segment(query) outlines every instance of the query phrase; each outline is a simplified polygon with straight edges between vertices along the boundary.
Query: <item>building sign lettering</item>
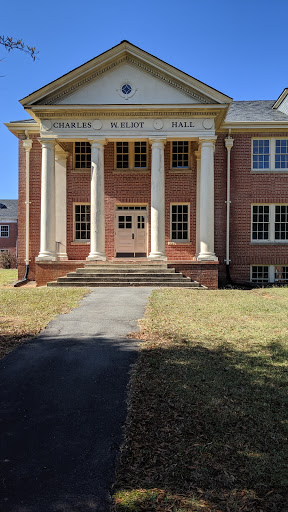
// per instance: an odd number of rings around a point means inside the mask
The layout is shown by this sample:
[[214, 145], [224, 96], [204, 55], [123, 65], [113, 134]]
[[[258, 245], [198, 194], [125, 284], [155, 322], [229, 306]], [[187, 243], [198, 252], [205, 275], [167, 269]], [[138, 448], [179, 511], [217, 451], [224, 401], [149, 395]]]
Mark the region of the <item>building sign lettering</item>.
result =
[[195, 126], [192, 121], [183, 121], [185, 122], [179, 121], [172, 121], [171, 124], [171, 128], [191, 128], [195, 127]]
[[92, 128], [92, 122], [86, 122], [82, 121], [84, 122], [54, 122], [53, 124], [53, 128], [57, 129], [61, 128], [59, 129], [83, 129]]
[[47, 132], [66, 137], [73, 133], [74, 138], [77, 134], [85, 136], [91, 136], [96, 133], [102, 136], [107, 137], [124, 133], [130, 136], [141, 133], [141, 136], [151, 136], [156, 133], [166, 136], [172, 136], [177, 133], [187, 136], [194, 134], [198, 136], [205, 135], [209, 129], [215, 131], [214, 118], [197, 118], [184, 119], [146, 118], [142, 120], [136, 118], [128, 119], [93, 119], [87, 120], [43, 119], [41, 122], [41, 133]]

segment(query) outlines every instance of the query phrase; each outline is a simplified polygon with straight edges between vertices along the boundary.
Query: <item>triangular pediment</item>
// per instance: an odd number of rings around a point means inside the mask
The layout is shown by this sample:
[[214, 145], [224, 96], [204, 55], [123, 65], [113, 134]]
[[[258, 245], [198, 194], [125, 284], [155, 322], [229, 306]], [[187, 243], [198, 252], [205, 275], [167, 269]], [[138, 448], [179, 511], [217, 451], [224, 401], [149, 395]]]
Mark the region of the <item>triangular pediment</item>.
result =
[[[58, 79], [21, 100], [21, 104], [27, 108], [35, 106], [46, 105], [64, 106], [75, 105], [160, 105], [227, 104], [231, 103], [231, 98], [208, 86], [126, 41], [123, 42], [92, 60]], [[122, 88], [126, 84], [128, 88]]]
[[125, 105], [134, 104], [185, 104], [198, 103], [196, 104], [210, 103], [208, 98], [196, 91], [182, 84], [168, 76], [140, 62], [127, 58], [106, 71], [99, 74], [95, 73], [83, 81], [81, 79], [75, 88], [63, 90], [59, 96], [53, 97], [47, 102], [50, 104], [73, 105], [110, 105], [121, 104]]

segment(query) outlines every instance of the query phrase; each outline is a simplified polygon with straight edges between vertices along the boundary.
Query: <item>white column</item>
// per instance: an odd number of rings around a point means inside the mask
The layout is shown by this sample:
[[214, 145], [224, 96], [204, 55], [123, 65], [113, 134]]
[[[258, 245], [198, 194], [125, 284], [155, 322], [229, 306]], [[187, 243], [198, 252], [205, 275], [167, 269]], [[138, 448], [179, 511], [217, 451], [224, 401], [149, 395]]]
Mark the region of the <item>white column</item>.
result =
[[165, 179], [164, 156], [164, 147], [166, 140], [164, 139], [151, 139], [150, 142], [152, 145], [151, 176], [151, 251], [149, 255], [149, 259], [158, 260], [166, 260], [167, 258], [165, 254]]
[[201, 147], [201, 163], [200, 192], [200, 252], [197, 259], [201, 261], [216, 261], [219, 259], [215, 256], [214, 249], [214, 150], [215, 138], [213, 139], [200, 139], [199, 143]]
[[67, 164], [67, 160], [68, 154], [59, 147], [56, 149], [55, 158], [55, 195], [56, 203], [55, 207], [56, 217], [56, 251], [57, 259], [62, 260], [68, 260], [67, 251], [67, 204], [66, 200], [67, 192], [66, 178]]
[[90, 253], [86, 260], [106, 260], [105, 249], [105, 212], [104, 189], [104, 146], [106, 143], [105, 139], [98, 139], [96, 140], [91, 140], [91, 195], [90, 218]]
[[32, 139], [27, 139], [23, 141], [23, 145], [25, 149], [26, 153], [26, 198], [25, 202], [26, 206], [26, 212], [25, 221], [26, 225], [25, 232], [25, 264], [29, 266], [29, 242], [30, 220], [30, 151], [32, 147]]
[[226, 203], [227, 207], [226, 212], [226, 261], [225, 259], [226, 265], [229, 265], [230, 261], [230, 257], [229, 253], [230, 249], [230, 206], [231, 202], [230, 197], [230, 174], [231, 168], [230, 162], [231, 150], [233, 146], [234, 139], [232, 137], [228, 136], [225, 140], [225, 146], [227, 150], [227, 198]]
[[55, 139], [38, 139], [42, 145], [42, 160], [41, 183], [41, 216], [40, 239], [40, 251], [37, 260], [46, 260], [55, 261], [56, 259], [55, 219]]
[[201, 150], [200, 152], [199, 150], [195, 152], [196, 160], [196, 171], [197, 169], [196, 182], [196, 257], [198, 257], [200, 252], [200, 190], [201, 168]]

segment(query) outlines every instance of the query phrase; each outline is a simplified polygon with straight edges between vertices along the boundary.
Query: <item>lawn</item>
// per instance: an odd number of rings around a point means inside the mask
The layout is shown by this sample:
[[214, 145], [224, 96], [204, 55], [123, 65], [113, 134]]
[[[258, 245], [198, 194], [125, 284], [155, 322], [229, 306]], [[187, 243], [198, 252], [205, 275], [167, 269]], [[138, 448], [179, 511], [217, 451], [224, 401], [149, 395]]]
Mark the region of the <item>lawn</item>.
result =
[[132, 374], [129, 403], [129, 412], [114, 492], [114, 510], [136, 512], [200, 512], [283, 512], [288, 510], [288, 363], [288, 288], [271, 288], [248, 291], [233, 290], [201, 291], [176, 289], [153, 291], [145, 319], [141, 323], [140, 337], [145, 341], [140, 356]]
[[0, 357], [2, 357], [15, 348], [22, 342], [29, 337], [36, 335], [41, 329], [45, 327], [52, 318], [58, 314], [68, 312], [73, 308], [77, 306], [80, 300], [89, 292], [84, 288], [47, 288], [45, 287], [35, 288], [24, 287], [16, 288], [11, 284], [17, 280], [17, 271], [13, 270], [6, 270], [0, 269]]

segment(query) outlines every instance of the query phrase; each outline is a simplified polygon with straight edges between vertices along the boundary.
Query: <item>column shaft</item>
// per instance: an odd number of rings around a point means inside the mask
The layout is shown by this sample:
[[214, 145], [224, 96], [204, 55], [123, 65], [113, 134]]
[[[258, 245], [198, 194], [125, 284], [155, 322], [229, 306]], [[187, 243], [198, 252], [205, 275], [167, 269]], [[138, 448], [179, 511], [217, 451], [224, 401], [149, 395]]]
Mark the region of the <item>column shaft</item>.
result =
[[218, 261], [214, 251], [214, 147], [215, 139], [200, 139], [201, 149], [201, 163], [200, 192], [200, 252], [198, 256], [198, 260]]
[[66, 199], [67, 195], [67, 186], [66, 184], [67, 180], [66, 176], [67, 164], [67, 159], [68, 153], [62, 151], [56, 150], [55, 161], [55, 193], [56, 203], [55, 207], [56, 215], [56, 249], [57, 259], [62, 260], [68, 260], [67, 251], [67, 203]]
[[165, 253], [165, 179], [164, 156], [164, 148], [165, 140], [152, 140], [151, 182], [151, 251], [149, 255], [149, 259], [167, 260]]
[[198, 256], [200, 252], [200, 192], [201, 170], [201, 153], [202, 152], [198, 151], [196, 152], [195, 152], [197, 164], [196, 163], [197, 167], [196, 196], [196, 256]]
[[30, 240], [29, 242], [30, 226], [30, 151], [32, 147], [32, 139], [27, 139], [23, 141], [23, 145], [25, 149], [26, 153], [26, 202], [25, 200], [26, 208], [26, 212], [25, 221], [26, 225], [25, 230], [25, 264], [29, 266], [29, 252], [30, 254], [29, 248]]
[[93, 140], [91, 143], [91, 196], [90, 219], [90, 253], [86, 260], [106, 260], [105, 249], [105, 212], [104, 189], [104, 148], [105, 140]]
[[56, 260], [55, 220], [55, 141], [51, 139], [40, 139], [42, 146], [42, 160], [41, 183], [41, 211], [40, 244], [40, 251], [37, 260]]

